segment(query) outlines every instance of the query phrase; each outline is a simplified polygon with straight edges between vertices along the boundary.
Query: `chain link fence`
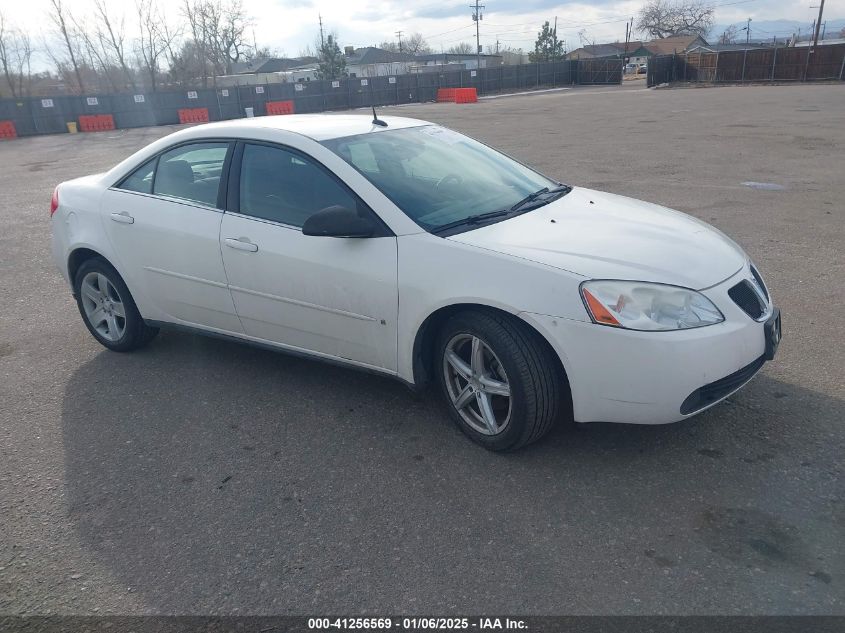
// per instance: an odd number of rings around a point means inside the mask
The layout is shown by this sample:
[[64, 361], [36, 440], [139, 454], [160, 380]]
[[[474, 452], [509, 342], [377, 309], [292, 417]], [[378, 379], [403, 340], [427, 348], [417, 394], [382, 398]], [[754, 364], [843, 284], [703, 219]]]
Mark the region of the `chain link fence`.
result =
[[404, 75], [341, 79], [337, 81], [314, 81], [298, 83], [278, 83], [128, 94], [102, 94], [79, 96], [61, 96], [0, 100], [0, 122], [12, 121], [18, 136], [66, 132], [70, 123], [85, 115], [111, 114], [117, 128], [125, 128], [175, 124], [179, 123], [179, 109], [206, 108], [211, 121], [244, 117], [247, 107], [257, 116], [265, 115], [268, 101], [294, 101], [294, 112], [305, 113], [435, 101], [438, 88], [457, 88], [474, 87], [482, 95], [582, 84], [619, 84], [622, 80], [622, 60], [566, 60], [566, 61], [444, 72], [426, 72]]
[[763, 49], [680, 54], [651, 57], [648, 64], [648, 86], [680, 82], [705, 83], [786, 82], [797, 82], [845, 79], [845, 44], [810, 47], [784, 47]]

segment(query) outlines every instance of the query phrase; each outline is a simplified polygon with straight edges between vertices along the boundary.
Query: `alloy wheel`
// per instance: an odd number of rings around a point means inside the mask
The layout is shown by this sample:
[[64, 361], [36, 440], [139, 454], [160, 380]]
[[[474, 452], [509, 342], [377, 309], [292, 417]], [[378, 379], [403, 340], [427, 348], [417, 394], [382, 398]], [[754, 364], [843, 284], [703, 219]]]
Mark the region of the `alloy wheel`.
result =
[[490, 436], [499, 434], [506, 428], [511, 418], [512, 409], [510, 384], [502, 364], [489, 345], [477, 336], [469, 334], [458, 334], [449, 340], [444, 350], [442, 368], [449, 397], [453, 405], [463, 420], [473, 429], [481, 434]]
[[115, 286], [102, 272], [90, 272], [83, 278], [80, 288], [81, 300], [86, 317], [94, 330], [105, 339], [111, 342], [116, 342], [122, 338], [126, 330], [126, 311], [122, 300]]

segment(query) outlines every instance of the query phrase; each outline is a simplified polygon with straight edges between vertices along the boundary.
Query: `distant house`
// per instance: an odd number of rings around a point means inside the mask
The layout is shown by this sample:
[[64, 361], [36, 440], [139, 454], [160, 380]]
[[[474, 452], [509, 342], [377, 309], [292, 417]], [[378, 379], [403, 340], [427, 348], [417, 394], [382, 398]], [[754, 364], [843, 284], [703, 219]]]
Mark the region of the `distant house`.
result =
[[465, 69], [476, 69], [480, 65], [481, 68], [491, 68], [503, 65], [503, 57], [500, 55], [482, 54], [478, 55], [471, 53], [437, 53], [435, 54], [416, 55], [415, 60], [416, 65], [436, 66], [452, 64], [462, 64]]
[[587, 45], [573, 51], [567, 55], [567, 59], [594, 59], [607, 58], [620, 59], [627, 58], [628, 63], [634, 63], [638, 64], [645, 63], [652, 54], [644, 45], [642, 41], [628, 41], [626, 54], [626, 42], [616, 42], [608, 44], [591, 45]]
[[258, 58], [243, 62], [237, 62], [233, 64], [232, 74], [251, 74], [272, 73], [286, 71], [311, 64], [317, 64], [317, 57], [301, 57], [299, 58]]
[[351, 77], [371, 77], [406, 74], [410, 72], [410, 68], [415, 62], [415, 57], [407, 53], [393, 52], [374, 47], [366, 47], [360, 48], [346, 47], [345, 52], [347, 73]]
[[728, 44], [719, 44], [697, 45], [690, 48], [685, 52], [689, 54], [694, 53], [706, 53], [732, 51], [738, 51], [764, 49], [771, 48], [770, 43], [755, 43], [743, 44], [730, 43]]
[[[829, 38], [818, 40], [818, 46], [842, 44], [845, 43], [845, 37], [841, 38]], [[794, 43], [793, 46], [798, 47], [803, 47], [812, 46], [813, 42], [812, 40], [803, 40]]]
[[708, 46], [707, 40], [698, 35], [682, 35], [652, 40], [642, 45], [653, 55], [668, 55], [676, 53], [684, 53], [697, 46]]
[[568, 59], [586, 59], [609, 58], [620, 58], [624, 53], [624, 44], [623, 42], [621, 50], [617, 44], [600, 44], [586, 45], [569, 53], [567, 56]]

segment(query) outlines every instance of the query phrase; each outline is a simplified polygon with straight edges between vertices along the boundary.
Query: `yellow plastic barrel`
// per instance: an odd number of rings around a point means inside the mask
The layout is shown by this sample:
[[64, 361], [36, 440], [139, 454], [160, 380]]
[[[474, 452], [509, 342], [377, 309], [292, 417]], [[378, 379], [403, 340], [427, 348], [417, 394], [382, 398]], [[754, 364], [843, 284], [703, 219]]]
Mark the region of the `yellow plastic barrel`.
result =
[[77, 126], [77, 122], [67, 122], [66, 124], [68, 133], [75, 134], [78, 132]]

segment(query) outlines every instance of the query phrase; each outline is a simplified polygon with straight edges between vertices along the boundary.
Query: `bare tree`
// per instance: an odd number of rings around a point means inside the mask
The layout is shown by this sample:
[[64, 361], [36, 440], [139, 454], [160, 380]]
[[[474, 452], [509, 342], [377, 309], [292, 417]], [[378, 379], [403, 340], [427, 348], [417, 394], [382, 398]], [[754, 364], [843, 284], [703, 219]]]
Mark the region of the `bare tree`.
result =
[[0, 65], [13, 99], [25, 95], [25, 78], [28, 91], [30, 82], [31, 72], [30, 64], [33, 50], [30, 36], [25, 32], [12, 26], [0, 11]]
[[252, 22], [243, 7], [242, 0], [228, 0], [221, 6], [219, 26], [217, 30], [216, 47], [226, 74], [232, 74], [233, 64], [238, 62], [250, 53], [251, 47], [247, 42], [246, 29]]
[[[65, 10], [61, 0], [50, 0], [51, 9], [49, 15], [50, 20], [54, 26], [57, 35], [61, 42], [62, 52], [54, 51], [53, 47], [47, 46], [47, 52], [56, 65], [60, 75], [63, 74], [63, 68], [69, 60], [77, 85], [77, 89], [80, 94], [84, 92], [84, 84], [81, 71], [81, 53], [77, 36], [68, 15]], [[63, 59], [65, 53], [67, 58]]]
[[110, 59], [107, 50], [101, 49], [96, 33], [88, 30], [85, 25], [81, 25], [75, 17], [71, 17], [75, 34], [83, 48], [82, 53], [87, 56], [87, 63], [97, 74], [98, 85], [100, 83], [100, 79], [105, 78], [109, 85], [109, 88], [113, 91], [117, 91], [117, 86], [110, 71]]
[[462, 42], [449, 48], [446, 52], [450, 54], [462, 54], [460, 55], [475, 54], [475, 46], [466, 42]]
[[681, 35], [693, 35], [706, 36], [713, 24], [714, 8], [712, 4], [706, 0], [648, 0], [639, 11], [637, 22], [637, 29], [655, 38], [663, 38]]
[[432, 53], [432, 48], [424, 38], [420, 32], [414, 32], [403, 43], [403, 49], [410, 54], [415, 55], [423, 55]]
[[127, 80], [131, 85], [133, 90], [137, 89], [133, 71], [130, 67], [125, 50], [125, 15], [114, 16], [110, 13], [105, 0], [94, 0], [96, 27], [96, 36], [101, 48], [109, 58], [111, 62], [119, 66]]
[[167, 28], [166, 20], [154, 0], [137, 0], [136, 8], [140, 35], [136, 44], [136, 50], [140, 61], [149, 80], [151, 90], [156, 92], [158, 83], [158, 76], [160, 72], [160, 61], [171, 44], [175, 34]]
[[[243, 7], [242, 0], [183, 0], [183, 13], [188, 22], [191, 34], [196, 44], [196, 50], [203, 68], [210, 66], [214, 76], [232, 73], [233, 64], [250, 56], [252, 46], [248, 45], [246, 32], [251, 21]], [[203, 72], [203, 86], [207, 85], [208, 72]]]
[[720, 44], [731, 44], [735, 43], [738, 33], [737, 27], [734, 25], [729, 25], [725, 30], [720, 36], [718, 42]]

